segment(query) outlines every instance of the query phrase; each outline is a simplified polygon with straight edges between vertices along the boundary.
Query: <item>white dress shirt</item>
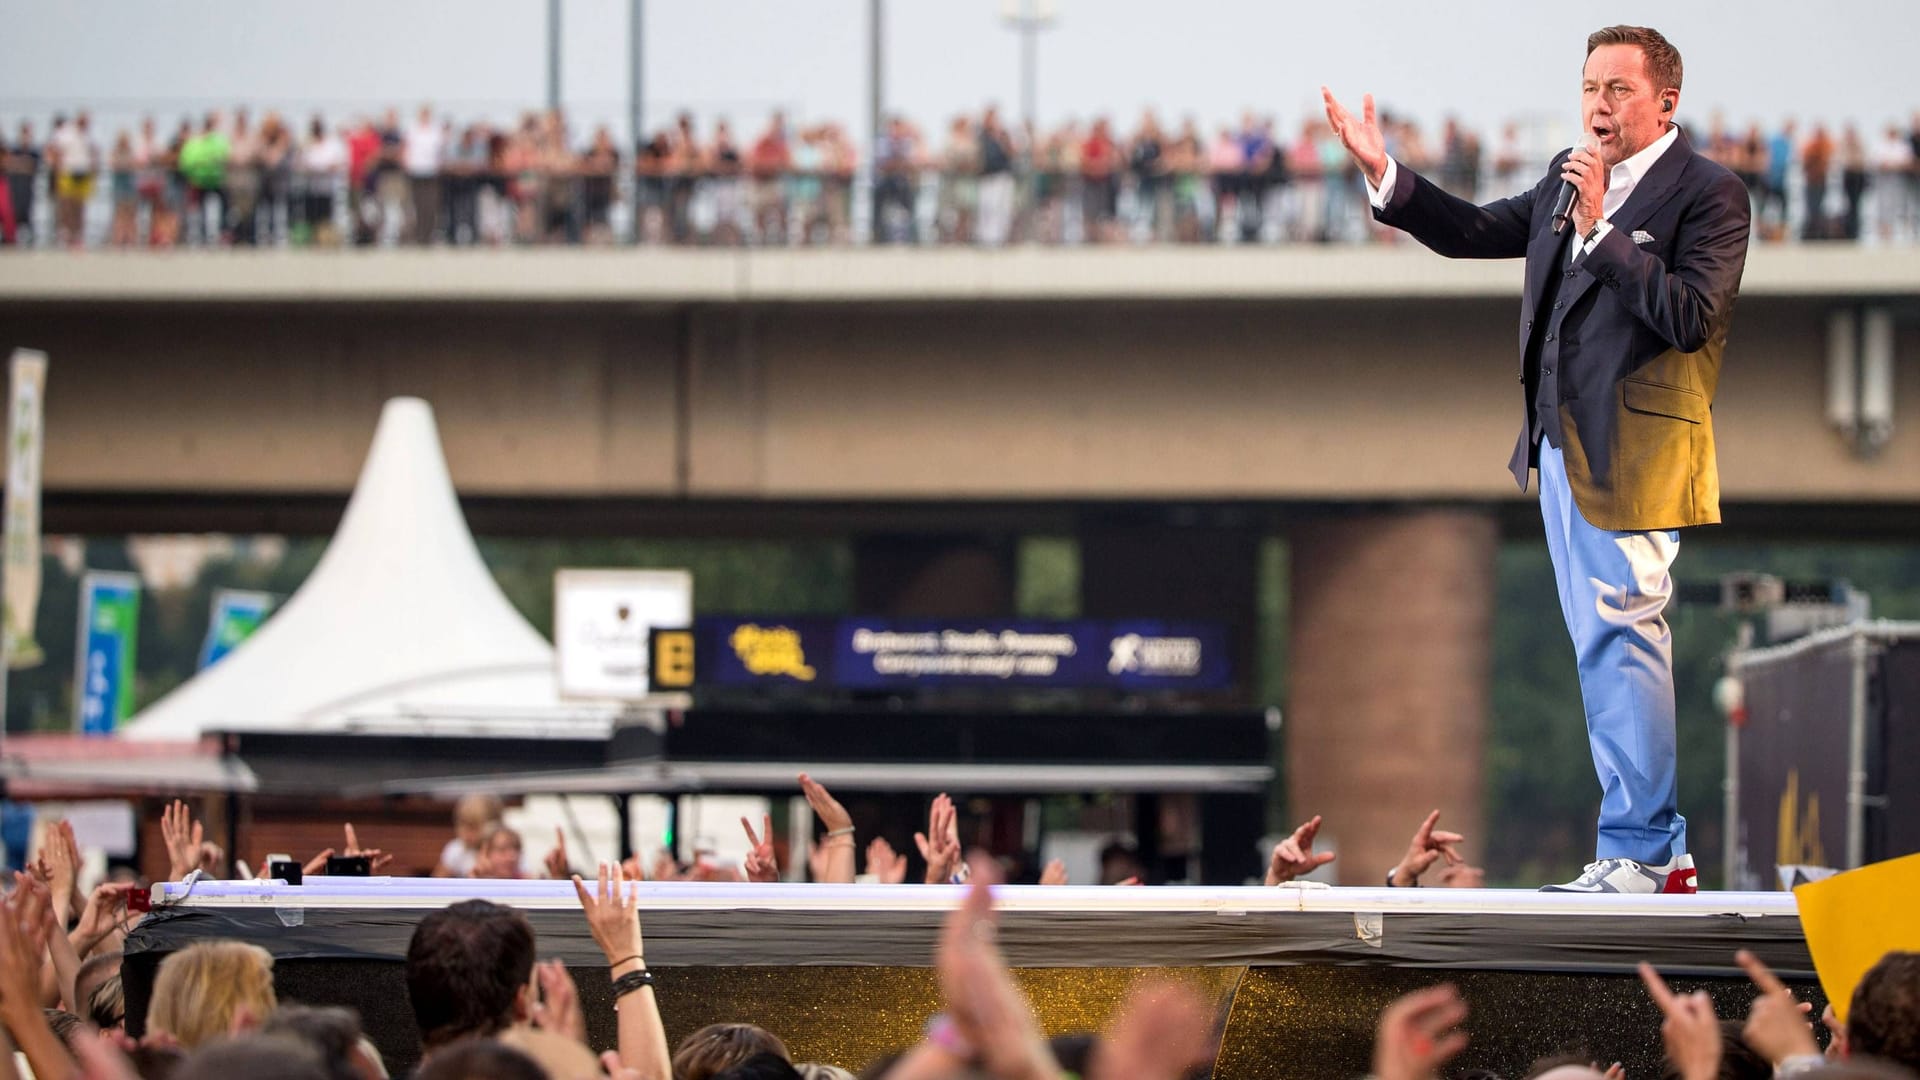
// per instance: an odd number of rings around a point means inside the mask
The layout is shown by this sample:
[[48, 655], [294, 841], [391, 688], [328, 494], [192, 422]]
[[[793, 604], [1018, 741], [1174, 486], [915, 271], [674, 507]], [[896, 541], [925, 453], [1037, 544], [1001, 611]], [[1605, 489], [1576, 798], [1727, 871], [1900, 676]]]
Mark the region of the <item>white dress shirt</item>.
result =
[[[1570, 259], [1581, 257], [1590, 252], [1613, 228], [1606, 218], [1622, 206], [1655, 162], [1677, 141], [1678, 128], [1670, 124], [1665, 133], [1642, 150], [1612, 167], [1606, 192], [1603, 198], [1602, 217], [1591, 234], [1591, 239], [1583, 238], [1570, 251]], [[1377, 189], [1363, 177], [1371, 205], [1376, 209], [1384, 209], [1395, 188], [1398, 171], [1397, 164], [1390, 155], [1381, 184]]]

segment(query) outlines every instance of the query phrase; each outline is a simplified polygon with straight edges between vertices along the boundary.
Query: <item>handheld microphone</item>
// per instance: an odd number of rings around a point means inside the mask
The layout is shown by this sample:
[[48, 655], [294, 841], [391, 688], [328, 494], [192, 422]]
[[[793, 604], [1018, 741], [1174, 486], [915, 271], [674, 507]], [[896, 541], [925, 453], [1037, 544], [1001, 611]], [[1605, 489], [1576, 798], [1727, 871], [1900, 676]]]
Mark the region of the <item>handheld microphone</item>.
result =
[[[1564, 232], [1571, 219], [1571, 210], [1577, 195], [1576, 185], [1570, 180], [1563, 180], [1555, 200], [1552, 215], [1551, 233], [1557, 236]], [[1589, 132], [1583, 139], [1580, 146], [1592, 152], [1598, 152], [1598, 138]]]

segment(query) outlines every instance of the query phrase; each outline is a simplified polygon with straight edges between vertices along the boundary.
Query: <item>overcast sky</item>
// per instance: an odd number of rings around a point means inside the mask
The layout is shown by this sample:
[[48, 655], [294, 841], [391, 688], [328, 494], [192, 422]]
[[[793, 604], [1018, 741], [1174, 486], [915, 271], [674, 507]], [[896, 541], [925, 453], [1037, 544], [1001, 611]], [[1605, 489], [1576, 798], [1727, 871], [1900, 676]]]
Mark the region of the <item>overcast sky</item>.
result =
[[[1511, 115], [1569, 132], [1577, 119], [1577, 82], [1587, 31], [1610, 22], [1657, 25], [1682, 50], [1687, 70], [1680, 117], [1701, 126], [1716, 107], [1737, 123], [1786, 116], [1882, 124], [1920, 107], [1912, 50], [1920, 35], [1917, 0], [1743, 0], [1493, 2], [1489, 0], [1363, 0], [1346, 4], [1264, 0], [1051, 0], [1057, 23], [1041, 37], [1038, 94], [1043, 122], [1110, 112], [1130, 128], [1143, 106], [1174, 118], [1191, 112], [1210, 126], [1250, 108], [1278, 114], [1289, 131], [1315, 106], [1320, 82], [1356, 100], [1364, 89], [1432, 124], [1451, 112], [1484, 129]], [[459, 117], [504, 115], [546, 99], [545, 0], [333, 0], [320, 4], [239, 0], [10, 0], [0, 36], [0, 123], [86, 104], [111, 128], [150, 108], [165, 122], [184, 112], [241, 101], [303, 112], [317, 106], [336, 119], [383, 106], [431, 101]], [[725, 113], [750, 133], [776, 105], [803, 119], [841, 118], [864, 139], [867, 95], [866, 0], [646, 0], [643, 92], [650, 127], [684, 106], [704, 120]], [[886, 103], [930, 125], [991, 100], [1017, 112], [1020, 74], [1016, 36], [1001, 24], [1002, 0], [886, 0]], [[627, 112], [628, 0], [563, 0], [563, 92], [578, 129], [603, 120], [623, 134]]]

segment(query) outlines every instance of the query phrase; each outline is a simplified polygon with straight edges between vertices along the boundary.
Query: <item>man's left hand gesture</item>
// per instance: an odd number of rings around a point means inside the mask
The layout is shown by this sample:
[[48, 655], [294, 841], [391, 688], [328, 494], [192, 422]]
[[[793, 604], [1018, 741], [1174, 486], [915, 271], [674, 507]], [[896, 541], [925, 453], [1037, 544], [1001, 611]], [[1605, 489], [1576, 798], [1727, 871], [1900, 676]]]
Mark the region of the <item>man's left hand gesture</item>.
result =
[[1575, 184], [1576, 195], [1571, 211], [1571, 218], [1578, 237], [1585, 237], [1602, 217], [1604, 212], [1604, 197], [1608, 186], [1609, 170], [1595, 149], [1584, 145], [1574, 149], [1562, 165], [1562, 178]]

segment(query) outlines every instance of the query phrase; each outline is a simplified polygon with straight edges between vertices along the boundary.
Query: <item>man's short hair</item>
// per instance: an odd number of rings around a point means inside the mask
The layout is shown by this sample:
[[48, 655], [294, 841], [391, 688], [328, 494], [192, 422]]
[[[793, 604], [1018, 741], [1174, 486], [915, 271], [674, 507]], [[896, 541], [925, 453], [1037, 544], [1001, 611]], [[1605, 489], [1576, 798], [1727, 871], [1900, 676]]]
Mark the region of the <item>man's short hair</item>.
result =
[[534, 931], [525, 916], [512, 908], [482, 900], [460, 902], [422, 918], [411, 938], [406, 959], [406, 979], [411, 1006], [425, 1047], [430, 1050], [464, 1036], [489, 1036], [511, 1025], [518, 992], [528, 982], [534, 961]]
[[1587, 54], [1604, 45], [1634, 45], [1642, 50], [1648, 75], [1652, 79], [1656, 93], [1669, 88], [1677, 90], [1682, 86], [1683, 64], [1679, 51], [1658, 31], [1647, 27], [1624, 25], [1616, 25], [1603, 28], [1590, 34], [1587, 40]]
[[70, 1053], [75, 1053], [75, 1042], [77, 1037], [86, 1037], [89, 1033], [85, 1030], [83, 1019], [79, 1016], [61, 1009], [47, 1008], [42, 1012], [49, 1027], [67, 1048]]
[[1866, 1056], [1897, 1064], [1911, 1071], [1920, 1071], [1920, 952], [1889, 952], [1867, 972], [1855, 989], [1846, 1021], [1849, 1055]]

